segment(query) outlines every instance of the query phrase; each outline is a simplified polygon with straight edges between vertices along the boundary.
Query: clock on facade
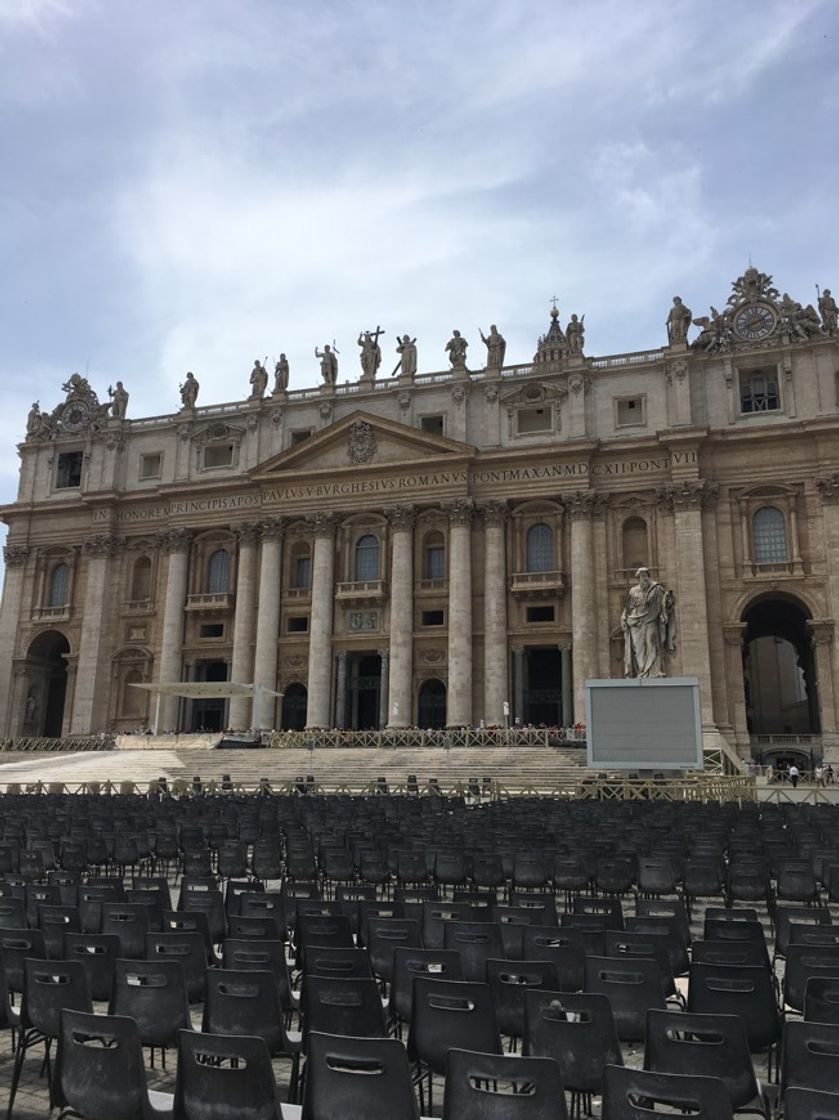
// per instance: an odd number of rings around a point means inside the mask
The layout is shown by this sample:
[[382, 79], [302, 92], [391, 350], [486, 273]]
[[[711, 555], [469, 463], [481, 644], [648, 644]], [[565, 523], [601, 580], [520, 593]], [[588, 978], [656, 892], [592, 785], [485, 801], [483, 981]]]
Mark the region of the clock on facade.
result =
[[90, 417], [90, 410], [88, 405], [83, 401], [75, 400], [68, 403], [63, 410], [61, 416], [61, 424], [66, 430], [71, 432], [78, 431], [85, 427], [89, 423]]
[[773, 308], [767, 304], [756, 303], [744, 305], [734, 316], [734, 326], [737, 333], [741, 338], [751, 341], [765, 338], [774, 331], [777, 321], [777, 316]]

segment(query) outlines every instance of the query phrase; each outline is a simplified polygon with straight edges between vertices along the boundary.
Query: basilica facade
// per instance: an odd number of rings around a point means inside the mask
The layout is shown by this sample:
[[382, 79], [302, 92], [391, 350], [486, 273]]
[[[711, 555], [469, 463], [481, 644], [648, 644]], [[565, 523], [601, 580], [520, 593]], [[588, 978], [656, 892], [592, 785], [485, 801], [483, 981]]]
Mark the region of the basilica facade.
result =
[[[346, 728], [581, 723], [585, 679], [624, 676], [625, 657], [621, 615], [638, 567], [672, 592], [678, 627], [667, 673], [699, 678], [705, 743], [724, 742], [746, 757], [799, 747], [839, 758], [839, 339], [835, 304], [827, 290], [814, 309], [779, 293], [769, 276], [750, 267], [705, 317], [675, 299], [658, 349], [603, 358], [585, 354], [583, 319], [562, 326], [555, 308], [530, 364], [508, 365], [500, 330], [472, 343], [486, 362], [473, 360], [457, 331], [448, 346], [449, 370], [420, 373], [413, 339], [400, 337], [397, 373], [380, 377], [380, 331], [360, 334], [360, 379], [349, 382], [329, 346], [318, 352], [322, 385], [291, 391], [284, 355], [271, 378], [257, 361], [247, 400], [204, 406], [191, 373], [181, 386], [181, 407], [172, 414], [133, 420], [121, 382], [103, 404], [85, 378], [73, 374], [52, 412], [32, 406], [21, 456], [18, 499], [1, 510], [9, 529], [0, 634], [0, 736], [50, 736], [145, 729]], [[184, 682], [256, 683], [256, 696], [155, 697], [134, 685]]]

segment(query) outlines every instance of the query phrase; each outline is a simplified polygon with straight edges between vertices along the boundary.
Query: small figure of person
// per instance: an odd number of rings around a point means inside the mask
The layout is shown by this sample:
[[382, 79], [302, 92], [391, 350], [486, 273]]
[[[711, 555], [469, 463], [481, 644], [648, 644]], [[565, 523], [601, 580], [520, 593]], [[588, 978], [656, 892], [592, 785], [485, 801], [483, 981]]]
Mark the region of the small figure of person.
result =
[[267, 371], [263, 363], [256, 359], [249, 379], [251, 387], [250, 399], [255, 400], [262, 399], [267, 389], [269, 378]]
[[823, 762], [820, 761], [816, 764], [814, 772], [815, 780], [817, 787], [825, 788], [825, 768]]
[[834, 780], [834, 770], [831, 763], [829, 761], [826, 766], [825, 771], [826, 784], [833, 784]]
[[111, 413], [114, 419], [125, 420], [129, 396], [123, 385], [122, 381], [116, 381], [116, 388], [108, 387], [108, 394], [111, 399]]
[[572, 314], [571, 319], [566, 328], [566, 340], [568, 345], [569, 353], [573, 355], [581, 355], [583, 352], [585, 331], [584, 326], [584, 314], [581, 320], [576, 314]]
[[794, 789], [797, 787], [800, 777], [800, 772], [797, 766], [793, 763], [791, 763], [788, 768], [788, 778]]
[[290, 370], [288, 361], [285, 353], [281, 353], [275, 365], [275, 377], [273, 391], [274, 395], [285, 393], [288, 389]]
[[692, 313], [682, 302], [681, 297], [675, 295], [666, 323], [669, 345], [682, 344], [687, 341], [687, 335], [692, 319]]
[[489, 336], [485, 336], [482, 330], [478, 330], [487, 350], [486, 369], [501, 369], [504, 363], [506, 348], [506, 339], [498, 332], [496, 324], [491, 324]]
[[836, 335], [839, 330], [839, 308], [829, 289], [825, 288], [818, 300], [818, 307], [821, 318], [823, 330], [830, 336]]
[[333, 386], [337, 383], [338, 371], [338, 363], [336, 354], [332, 349], [329, 344], [325, 344], [323, 351], [319, 351], [315, 346], [315, 356], [320, 359], [322, 380], [324, 384], [328, 386]]
[[416, 338], [411, 339], [406, 333], [398, 342], [396, 350], [401, 357], [393, 373], [399, 372], [400, 376], [413, 378], [417, 371], [417, 355]]
[[197, 380], [192, 372], [187, 372], [185, 382], [179, 386], [183, 409], [193, 409], [195, 406], [200, 386]]
[[446, 345], [445, 349], [449, 353], [449, 357], [452, 369], [462, 370], [466, 370], [466, 351], [468, 347], [468, 342], [463, 338], [458, 330], [453, 330], [453, 336]]

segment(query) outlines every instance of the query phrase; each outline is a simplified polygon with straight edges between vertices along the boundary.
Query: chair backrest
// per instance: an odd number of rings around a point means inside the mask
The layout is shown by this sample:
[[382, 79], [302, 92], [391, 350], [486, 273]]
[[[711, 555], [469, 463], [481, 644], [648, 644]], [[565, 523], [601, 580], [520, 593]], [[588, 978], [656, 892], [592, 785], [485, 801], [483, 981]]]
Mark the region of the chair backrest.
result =
[[284, 1017], [277, 996], [275, 979], [272, 973], [247, 970], [208, 969], [206, 973], [206, 990], [202, 1029], [206, 1032], [223, 1035], [255, 1035], [264, 1039], [272, 1056], [289, 1053], [291, 1049], [284, 1025]]
[[326, 946], [315, 946], [310, 948], [305, 961], [304, 981], [312, 976], [341, 979], [368, 978], [372, 977], [372, 972], [369, 955], [366, 948], [346, 948]]
[[63, 959], [79, 961], [84, 969], [91, 999], [95, 1001], [106, 1001], [110, 999], [112, 989], [115, 963], [120, 954], [119, 938], [111, 934], [90, 934], [75, 932], [65, 932], [63, 938]]
[[[599, 918], [603, 923], [600, 928], [605, 929], [620, 930], [624, 929], [624, 917], [621, 903], [619, 898], [614, 898], [579, 895], [573, 899], [573, 915], [582, 915], [593, 918]], [[563, 915], [563, 923], [569, 916]]]
[[726, 1087], [722, 1080], [711, 1077], [656, 1073], [612, 1065], [606, 1067], [604, 1075], [603, 1108], [602, 1112], [603, 1120], [648, 1120], [653, 1113], [654, 1103], [662, 1103], [670, 1106], [670, 1111], [681, 1111], [689, 1113], [692, 1120], [732, 1120], [732, 1111]]
[[330, 1120], [339, 1115], [362, 1116], [367, 1120], [418, 1120], [418, 1110], [412, 1086], [409, 1063], [404, 1046], [398, 1040], [386, 1038], [353, 1038], [313, 1031], [308, 1034], [306, 1072], [302, 1116], [307, 1120]]
[[839, 1024], [839, 979], [831, 977], [810, 977], [806, 983], [804, 1003], [804, 1020], [816, 1022]]
[[798, 1087], [790, 1087], [784, 1095], [784, 1120], [839, 1120], [839, 1092], [824, 1092], [816, 1090]]
[[486, 979], [492, 993], [498, 1028], [503, 1034], [516, 1037], [523, 1037], [525, 1030], [525, 999], [527, 991], [541, 989], [555, 992], [559, 989], [556, 969], [552, 962], [535, 960], [525, 961], [520, 959], [515, 961], [491, 959], [486, 962]]
[[405, 1022], [409, 1022], [412, 1016], [414, 980], [419, 976], [434, 979], [459, 981], [463, 979], [461, 963], [459, 954], [451, 950], [442, 950], [415, 948], [399, 948], [394, 951], [389, 1007], [391, 1015]]
[[375, 980], [371, 978], [351, 979], [340, 979], [317, 977], [306, 977], [301, 994], [301, 1008], [304, 1036], [311, 1030], [360, 1037], [385, 1037], [387, 1033], [381, 997]]
[[24, 962], [24, 980], [21, 1007], [21, 1025], [26, 1029], [33, 1028], [48, 1037], [57, 1038], [60, 1033], [60, 1013], [63, 1008], [90, 1013], [92, 1008], [85, 974], [81, 964], [76, 961], [45, 961], [26, 958]]
[[407, 1044], [409, 1058], [438, 1074], [445, 1074], [447, 1051], [453, 1048], [463, 1049], [470, 1046], [481, 1052], [501, 1054], [501, 1045], [491, 992], [488, 985], [482, 983], [436, 980], [418, 976], [414, 982], [414, 1003]]
[[101, 906], [101, 923], [100, 932], [116, 935], [120, 941], [122, 956], [132, 958], [139, 958], [144, 955], [146, 934], [149, 928], [149, 914], [145, 905], [122, 902], [102, 901]]
[[206, 947], [201, 934], [194, 932], [173, 932], [165, 931], [160, 933], [147, 933], [145, 940], [145, 958], [150, 961], [157, 960], [178, 961], [182, 966], [189, 1003], [201, 1002], [205, 996]]
[[733, 1108], [738, 1109], [751, 1101], [759, 1094], [743, 1023], [737, 1015], [703, 1015], [672, 1011], [649, 1010], [644, 1057], [644, 1069], [655, 1072], [719, 1077], [726, 1083]]
[[192, 1028], [183, 967], [180, 961], [157, 959], [147, 961], [116, 960], [114, 970], [114, 983], [108, 1014], [126, 1016], [136, 1020], [143, 1044], [155, 1047], [177, 1046], [177, 1031]]
[[27, 929], [26, 903], [23, 898], [6, 895], [0, 897], [0, 929]]
[[809, 906], [777, 906], [775, 912], [775, 943], [774, 950], [775, 956], [785, 956], [787, 947], [790, 943], [790, 929], [791, 925], [819, 928], [832, 925], [832, 917], [830, 911], [827, 907]]
[[573, 1092], [599, 1095], [602, 1091], [603, 1070], [607, 1064], [622, 1064], [622, 1054], [609, 999], [603, 995], [587, 993], [567, 994], [530, 989], [525, 996], [526, 1026], [522, 1050], [526, 1055], [548, 1057], [558, 1061], [562, 1083]]
[[769, 970], [770, 964], [765, 946], [759, 942], [749, 941], [730, 942], [726, 941], [703, 941], [694, 941], [691, 951], [692, 962], [713, 965], [747, 966], [758, 967]]
[[582, 989], [584, 980], [585, 945], [582, 931], [569, 927], [537, 926], [526, 926], [522, 931], [522, 957], [531, 960], [547, 960], [553, 963], [557, 972], [558, 990], [565, 992], [578, 991]]
[[147, 1120], [152, 1114], [147, 1101], [146, 1077], [140, 1037], [136, 1023], [129, 1017], [94, 1014], [65, 1009], [60, 1012], [60, 1030], [54, 1081], [55, 1101], [92, 1120]]
[[610, 1000], [618, 1036], [622, 1041], [639, 1041], [644, 1039], [646, 1031], [647, 1011], [651, 1008], [665, 1009], [662, 974], [655, 960], [647, 958], [588, 957], [585, 966], [585, 991], [605, 995]]
[[212, 1035], [182, 1030], [179, 1034], [178, 1073], [175, 1089], [174, 1114], [180, 1120], [204, 1120], [208, 1117], [234, 1117], [238, 1120], [281, 1120], [282, 1116], [268, 1047], [262, 1037]]
[[782, 1043], [780, 1081], [782, 1096], [790, 1085], [830, 1092], [836, 1091], [839, 1080], [839, 1025], [788, 1019], [785, 1024]]
[[783, 988], [784, 1003], [802, 1013], [807, 981], [812, 977], [829, 977], [839, 979], [839, 947], [834, 948], [803, 945], [790, 945], [787, 949]]
[[764, 1051], [780, 1039], [780, 1021], [776, 1004], [772, 976], [765, 968], [758, 966], [730, 966], [693, 963], [690, 970], [687, 1011], [703, 1014], [738, 1014], [743, 1020], [751, 1052]]
[[528, 1056], [487, 1054], [452, 1048], [448, 1053], [443, 1111], [443, 1120], [566, 1120], [567, 1116], [560, 1072], [556, 1062], [549, 1058]]
[[376, 918], [370, 917], [366, 933], [366, 943], [370, 957], [371, 967], [376, 975], [389, 982], [392, 976], [394, 950], [401, 948], [422, 948], [422, 943], [419, 920], [404, 918]]
[[433, 900], [427, 900], [422, 903], [422, 917], [421, 934], [424, 947], [430, 949], [442, 949], [444, 944], [444, 934], [446, 924], [453, 921], [468, 921], [475, 920], [474, 908], [467, 902], [453, 902]]
[[291, 983], [284, 942], [279, 941], [240, 939], [229, 937], [223, 942], [223, 968], [244, 971], [271, 971], [277, 985], [281, 1007], [288, 1012], [292, 1007]]
[[444, 948], [459, 952], [465, 980], [483, 983], [486, 977], [486, 962], [490, 959], [504, 959], [505, 955], [500, 924], [489, 922], [454, 922], [447, 925], [444, 935]]
[[668, 934], [651, 933], [636, 931], [605, 931], [603, 937], [603, 956], [607, 957], [632, 959], [639, 958], [654, 960], [659, 968], [662, 980], [662, 988], [665, 998], [675, 994], [676, 988], [668, 951]]
[[0, 960], [10, 992], [22, 992], [24, 980], [24, 962], [27, 958], [46, 959], [46, 949], [42, 931], [23, 928], [0, 928]]

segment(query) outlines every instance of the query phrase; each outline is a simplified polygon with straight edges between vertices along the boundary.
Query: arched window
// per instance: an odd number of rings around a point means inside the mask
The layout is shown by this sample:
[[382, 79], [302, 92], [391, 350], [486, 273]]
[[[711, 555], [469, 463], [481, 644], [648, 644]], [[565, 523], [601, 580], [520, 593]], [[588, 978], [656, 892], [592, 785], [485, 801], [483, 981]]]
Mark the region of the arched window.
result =
[[355, 552], [355, 580], [359, 582], [377, 580], [379, 576], [379, 540], [375, 535], [366, 534], [357, 541]]
[[783, 513], [774, 506], [765, 506], [755, 512], [753, 519], [754, 559], [756, 564], [767, 564], [786, 563], [788, 559], [785, 519]]
[[207, 577], [207, 592], [211, 594], [227, 593], [230, 588], [230, 555], [226, 549], [217, 549], [209, 558]]
[[649, 565], [647, 524], [643, 518], [637, 517], [630, 517], [624, 522], [622, 530], [622, 568], [632, 570]]
[[68, 564], [61, 562], [53, 570], [50, 578], [48, 607], [59, 607], [67, 605], [69, 599], [70, 569]]
[[553, 532], [546, 523], [542, 522], [531, 526], [527, 533], [526, 544], [526, 571], [531, 572], [547, 572], [555, 569], [554, 557]]
[[151, 561], [149, 557], [143, 556], [136, 559], [133, 569], [130, 598], [134, 601], [140, 601], [149, 599], [151, 594]]
[[425, 579], [438, 580], [446, 579], [445, 541], [441, 532], [432, 532], [426, 536], [424, 546], [423, 569]]

